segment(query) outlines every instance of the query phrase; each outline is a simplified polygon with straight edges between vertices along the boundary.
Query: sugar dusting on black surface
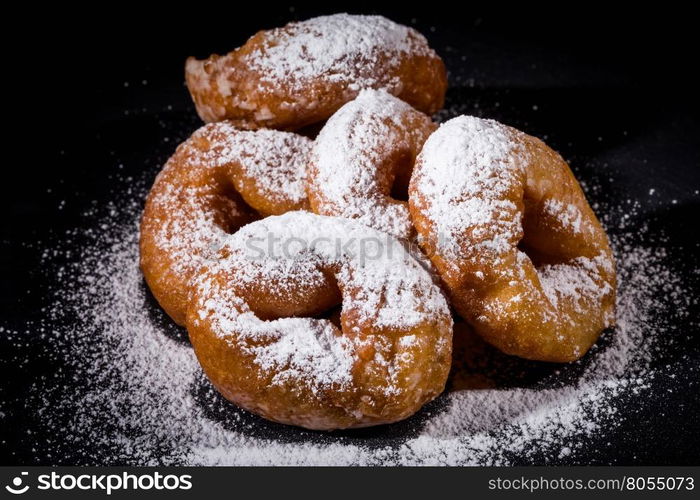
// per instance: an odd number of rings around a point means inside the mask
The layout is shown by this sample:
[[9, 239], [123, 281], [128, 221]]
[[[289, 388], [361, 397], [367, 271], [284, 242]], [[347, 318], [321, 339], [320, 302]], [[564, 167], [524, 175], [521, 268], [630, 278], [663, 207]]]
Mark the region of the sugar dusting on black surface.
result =
[[[65, 368], [35, 382], [24, 404], [39, 408], [37, 434], [57, 437], [35, 443], [36, 462], [83, 464], [175, 464], [336, 465], [574, 463], [590, 437], [612, 432], [619, 423], [616, 415], [622, 406], [644, 405], [652, 381], [659, 376], [657, 358], [673, 344], [672, 325], [687, 318], [696, 301], [666, 251], [661, 237], [645, 230], [635, 203], [625, 200], [594, 207], [610, 232], [617, 259], [619, 282], [617, 326], [604, 334], [597, 346], [582, 360], [570, 365], [546, 365], [519, 360], [500, 354], [460, 328], [455, 368], [446, 394], [407, 422], [368, 431], [324, 434], [270, 424], [227, 403], [210, 386], [202, 374], [184, 331], [171, 324], [147, 293], [138, 265], [138, 220], [151, 174], [144, 173], [142, 180], [117, 178], [114, 200], [86, 215], [86, 225], [45, 248], [43, 269], [55, 275], [46, 310], [23, 331], [2, 330], [17, 343], [26, 342], [27, 332], [41, 330], [46, 354]], [[589, 178], [585, 189], [592, 194], [599, 186]]]

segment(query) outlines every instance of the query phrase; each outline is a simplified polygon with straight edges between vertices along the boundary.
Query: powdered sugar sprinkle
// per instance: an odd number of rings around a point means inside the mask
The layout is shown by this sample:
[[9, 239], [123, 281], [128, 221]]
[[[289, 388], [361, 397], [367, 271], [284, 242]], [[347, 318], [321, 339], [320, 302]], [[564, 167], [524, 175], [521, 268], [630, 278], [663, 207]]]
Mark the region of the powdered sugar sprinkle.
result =
[[[387, 58], [385, 62], [391, 66], [401, 53], [414, 53], [424, 55], [434, 55], [423, 36], [411, 28], [400, 25], [380, 16], [335, 14], [328, 16], [322, 16], [291, 24], [282, 29], [274, 29], [265, 33], [266, 39], [273, 40], [275, 44], [268, 44], [246, 56], [246, 64], [260, 72], [264, 81], [276, 82], [285, 80], [294, 81], [301, 87], [312, 78], [321, 77], [334, 81], [342, 81], [352, 74], [360, 77], [351, 83], [356, 91], [362, 88], [376, 88], [377, 82], [369, 75], [386, 73], [366, 69], [377, 63], [377, 51], [385, 51], [395, 56]], [[353, 65], [364, 70], [348, 72], [348, 65]]]
[[[412, 169], [412, 164], [423, 143], [433, 128], [430, 119], [399, 99], [384, 91], [363, 90], [356, 99], [344, 105], [331, 117], [320, 132], [310, 155], [309, 191], [318, 213], [356, 219], [367, 225], [405, 239], [412, 235], [412, 227], [406, 204], [392, 199], [386, 191], [392, 186], [382, 186], [383, 179], [391, 176], [386, 172], [390, 169]], [[413, 158], [401, 158], [410, 164], [397, 166], [400, 156], [412, 154]]]
[[[245, 226], [224, 241], [221, 250], [227, 257], [210, 262], [196, 281], [197, 294], [195, 322], [209, 320], [218, 336], [242, 346], [254, 355], [256, 364], [275, 373], [273, 383], [294, 380], [297, 385], [308, 385], [313, 389], [336, 384], [345, 388], [351, 381], [351, 371], [356, 358], [355, 353], [367, 339], [362, 336], [354, 340], [340, 334], [328, 319], [282, 318], [271, 321], [260, 320], [251, 310], [244, 296], [235, 293], [232, 286], [220, 286], [220, 276], [227, 276], [225, 282], [243, 285], [248, 293], [274, 295], [290, 302], [302, 290], [322, 288], [332, 274], [340, 290], [354, 290], [342, 300], [343, 313], [351, 311], [358, 324], [369, 324], [376, 328], [393, 328], [408, 329], [450, 316], [445, 298], [429, 272], [420, 265], [396, 239], [351, 220], [324, 216], [298, 211], [264, 219]], [[438, 338], [448, 350], [450, 336]], [[389, 380], [385, 390], [393, 393], [394, 387]], [[402, 345], [400, 345], [393, 354], [400, 358]]]
[[[388, 465], [549, 463], [574, 463], [591, 445], [619, 427], [618, 414], [625, 407], [643, 407], [650, 398], [649, 386], [664, 375], [653, 364], [674, 340], [673, 324], [687, 320], [697, 302], [664, 246], [639, 222], [644, 218], [622, 200], [596, 209], [611, 232], [618, 268], [617, 324], [581, 362], [551, 368], [543, 378], [522, 380], [523, 374], [543, 368], [502, 355], [487, 346], [468, 345], [466, 349], [479, 355], [459, 357], [447, 393], [410, 422], [379, 428], [379, 434], [367, 437], [314, 433], [272, 425], [236, 408], [219, 397], [204, 378], [190, 346], [147, 295], [138, 266], [137, 224], [148, 185], [130, 179], [116, 179], [118, 196], [58, 242], [43, 246], [43, 269], [53, 271], [54, 285], [42, 317], [15, 331], [0, 326], [0, 333], [19, 346], [44, 341], [44, 350], [66, 367], [34, 383], [30, 392], [21, 395], [23, 404], [38, 410], [34, 424], [41, 429], [22, 438], [36, 450], [36, 460], [43, 463], [106, 464]], [[0, 419], [11, 418], [9, 406], [3, 409]], [[589, 179], [589, 190], [598, 189]], [[460, 339], [472, 339], [466, 332]]]

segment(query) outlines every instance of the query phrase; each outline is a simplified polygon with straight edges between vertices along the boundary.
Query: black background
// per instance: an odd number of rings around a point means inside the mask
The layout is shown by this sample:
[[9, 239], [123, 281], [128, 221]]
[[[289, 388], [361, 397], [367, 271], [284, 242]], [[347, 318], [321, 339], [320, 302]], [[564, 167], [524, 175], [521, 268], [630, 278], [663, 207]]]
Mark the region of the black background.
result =
[[[346, 10], [355, 13], [381, 13], [399, 22], [415, 25], [446, 60], [451, 80], [450, 100], [465, 103], [466, 111], [496, 118], [544, 137], [567, 158], [587, 160], [612, 147], [651, 134], [656, 142], [640, 146], [650, 162], [616, 174], [624, 185], [611, 187], [611, 194], [642, 199], [653, 185], [663, 198], [679, 200], [673, 207], [646, 207], [673, 242], [673, 252], [686, 260], [689, 273], [697, 272], [699, 198], [692, 190], [700, 188], [700, 128], [698, 124], [696, 28], [691, 14], [662, 7], [664, 11], [609, 11], [606, 6], [562, 7], [559, 11], [504, 7], [480, 12], [467, 5], [458, 10], [433, 3], [424, 7], [383, 8], [374, 3], [355, 2], [344, 7], [279, 6], [266, 3], [240, 10], [201, 3], [149, 13], [144, 7], [109, 6], [72, 12], [66, 8], [28, 12], [6, 22], [16, 23], [4, 63], [6, 128], [3, 150], [6, 154], [0, 182], [2, 201], [0, 270], [3, 276], [0, 291], [2, 320], [16, 329], [39, 311], [45, 277], [38, 269], [40, 250], [25, 245], [80, 225], [80, 214], [95, 200], [105, 199], [113, 185], [110, 175], [120, 162], [137, 169], [144, 163], [129, 162], [130, 154], [143, 154], [152, 146], [159, 157], [168, 151], [153, 113], [172, 105], [170, 118], [183, 116], [182, 135], [194, 129], [198, 122], [183, 83], [183, 63], [188, 54], [203, 57], [213, 52], [223, 53], [243, 43], [254, 31], [314, 15]], [[581, 463], [656, 464], [699, 463], [700, 449], [697, 416], [700, 411], [696, 384], [654, 400], [643, 410], [624, 414], [625, 423], [604, 443], [598, 443]], [[13, 401], [38, 375], [54, 368], [30, 361], [19, 367], [16, 346], [0, 344], [2, 375], [1, 401]], [[40, 462], [18, 439], [33, 410], [16, 406], [0, 408], [10, 415], [0, 456], [5, 464]], [[682, 373], [698, 375], [697, 332], [686, 332], [694, 368]], [[24, 352], [30, 359], [38, 344]]]
[[[373, 1], [321, 7], [292, 7], [265, 2], [239, 9], [201, 5], [153, 12], [144, 8], [107, 6], [92, 10], [44, 9], [7, 22], [18, 22], [17, 35], [3, 35], [13, 50], [5, 59], [6, 123], [11, 129], [5, 138], [7, 158], [1, 185], [7, 216], [1, 219], [2, 234], [10, 240], [31, 238], [51, 228], [72, 227], [82, 198], [101, 196], [109, 186], [96, 161], [106, 146], [95, 142], [98, 126], [122, 116], [123, 110], [146, 106], [154, 110], [168, 103], [185, 109], [189, 104], [184, 86], [184, 59], [189, 55], [204, 57], [214, 52], [224, 53], [243, 43], [256, 30], [319, 14], [346, 11], [354, 13], [380, 13], [405, 24], [415, 24], [447, 60], [450, 72], [465, 75], [479, 90], [466, 95], [470, 98], [505, 88], [518, 93], [524, 101], [527, 95], [544, 95], [562, 109], [557, 110], [557, 127], [594, 128], [594, 140], [626, 116], [629, 127], [640, 127], [671, 108], [696, 122], [698, 108], [697, 29], [692, 15], [675, 10], [610, 9], [590, 3], [558, 9], [534, 9], [506, 6], [480, 11], [471, 5], [460, 8], [432, 3], [432, 8], [403, 7], [383, 8]], [[150, 141], [149, 130], [129, 129], [127, 140]], [[66, 206], [62, 213], [56, 213], [57, 204], [66, 198]], [[527, 129], [537, 134], [537, 123]], [[469, 56], [462, 62], [457, 54]], [[66, 159], [65, 152], [77, 156]], [[695, 130], [684, 130], [687, 137]]]

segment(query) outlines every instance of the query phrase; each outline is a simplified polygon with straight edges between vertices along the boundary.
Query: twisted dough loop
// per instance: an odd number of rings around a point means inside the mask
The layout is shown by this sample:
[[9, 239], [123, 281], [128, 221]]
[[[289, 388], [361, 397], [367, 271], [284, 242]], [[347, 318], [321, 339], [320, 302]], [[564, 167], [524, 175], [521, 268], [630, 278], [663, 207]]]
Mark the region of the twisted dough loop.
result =
[[307, 181], [307, 190], [311, 207], [315, 213], [356, 219], [369, 226], [404, 239], [409, 239], [413, 234], [407, 203], [392, 197], [392, 188], [407, 189], [415, 159], [423, 144], [435, 127], [430, 118], [399, 99], [383, 91], [365, 90], [354, 100], [344, 105], [330, 118], [317, 137], [310, 158]]
[[203, 61], [189, 58], [186, 64], [186, 81], [200, 117], [207, 122], [229, 119], [242, 128], [271, 128], [292, 130], [327, 119], [344, 103], [354, 99], [362, 88], [384, 89], [430, 115], [442, 107], [447, 84], [446, 73], [443, 62], [429, 46], [425, 38], [415, 30], [395, 23], [383, 17], [337, 14], [291, 23], [281, 28], [258, 32], [241, 47], [224, 56], [214, 55]]
[[225, 236], [261, 215], [276, 214], [308, 207], [304, 186], [305, 166], [311, 144], [309, 139], [292, 133], [264, 130], [254, 132], [236, 130], [228, 121], [202, 127], [178, 148], [157, 177], [147, 199], [141, 222], [140, 235], [141, 266], [147, 283], [158, 302], [176, 323], [184, 325], [192, 275], [206, 258], [210, 257]]
[[[274, 421], [316, 429], [335, 429], [376, 425], [405, 419], [443, 391], [450, 366], [452, 322], [446, 300], [428, 272], [392, 237], [347, 219], [320, 216], [305, 212], [292, 212], [249, 224], [227, 239], [216, 259], [200, 270], [187, 320], [187, 328], [198, 358], [209, 379], [226, 398], [249, 410]], [[340, 328], [329, 320], [312, 317], [342, 301]]]
[[447, 121], [427, 141], [417, 161], [409, 191], [409, 203], [412, 218], [424, 248], [439, 271], [457, 310], [488, 341], [505, 352], [532, 359], [564, 362], [578, 359], [591, 347], [603, 329], [613, 324], [616, 280], [613, 259], [606, 235], [569, 168], [563, 159], [539, 140], [493, 121], [464, 116]]

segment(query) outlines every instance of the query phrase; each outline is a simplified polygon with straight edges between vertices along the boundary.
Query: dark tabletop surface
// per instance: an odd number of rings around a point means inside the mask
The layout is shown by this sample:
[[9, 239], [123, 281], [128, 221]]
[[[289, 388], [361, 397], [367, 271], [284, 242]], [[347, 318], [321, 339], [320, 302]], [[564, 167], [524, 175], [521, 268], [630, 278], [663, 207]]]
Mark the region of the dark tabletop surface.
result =
[[[465, 112], [495, 118], [543, 137], [566, 157], [583, 164], [618, 146], [647, 161], [626, 169], [623, 157], [614, 166], [617, 183], [606, 195], [645, 199], [651, 185], [662, 199], [676, 199], [673, 205], [648, 202], [641, 207], [651, 225], [663, 230], [669, 239], [669, 250], [688, 277], [688, 288], [697, 295], [700, 152], [696, 78], [692, 72], [698, 61], [691, 42], [697, 33], [689, 16], [638, 12], [613, 15], [592, 7], [543, 14], [529, 10], [461, 13], [435, 7], [429, 11], [413, 11], [354, 3], [346, 8], [335, 7], [331, 10], [383, 14], [399, 22], [416, 25], [447, 62], [451, 84], [447, 99]], [[181, 137], [199, 125], [183, 82], [184, 57], [223, 53], [240, 44], [255, 30], [332, 11], [328, 9], [294, 8], [267, 5], [250, 12], [212, 13], [195, 4], [190, 11], [153, 14], [110, 8], [86, 14], [89, 21], [68, 11], [44, 12], [41, 20], [29, 15], [22, 21], [24, 35], [5, 62], [5, 77], [14, 89], [5, 95], [10, 131], [3, 150], [8, 152], [1, 184], [4, 217], [0, 218], [0, 315], [7, 328], [19, 328], [30, 318], [40, 315], [48, 273], [39, 269], [41, 248], [24, 244], [59, 237], [65, 230], [87, 222], [79, 216], [94, 201], [108, 198], [117, 168], [141, 168], [160, 136], [159, 121], [182, 122]], [[622, 425], [579, 461], [592, 464], [697, 464], [700, 457], [700, 435], [697, 422], [700, 406], [696, 383], [688, 383], [688, 390], [668, 392], [660, 381], [645, 408], [621, 411]], [[36, 378], [58, 369], [41, 358], [42, 343], [20, 346], [0, 340], [0, 409], [7, 417], [0, 434], [0, 464], [51, 463], [30, 450], [22, 437], [31, 424], [35, 408], [22, 405], [22, 395]], [[690, 323], [675, 325], [685, 338], [664, 361], [680, 363], [679, 351], [687, 354], [677, 372], [680, 379], [697, 375], [700, 364], [698, 333]]]

